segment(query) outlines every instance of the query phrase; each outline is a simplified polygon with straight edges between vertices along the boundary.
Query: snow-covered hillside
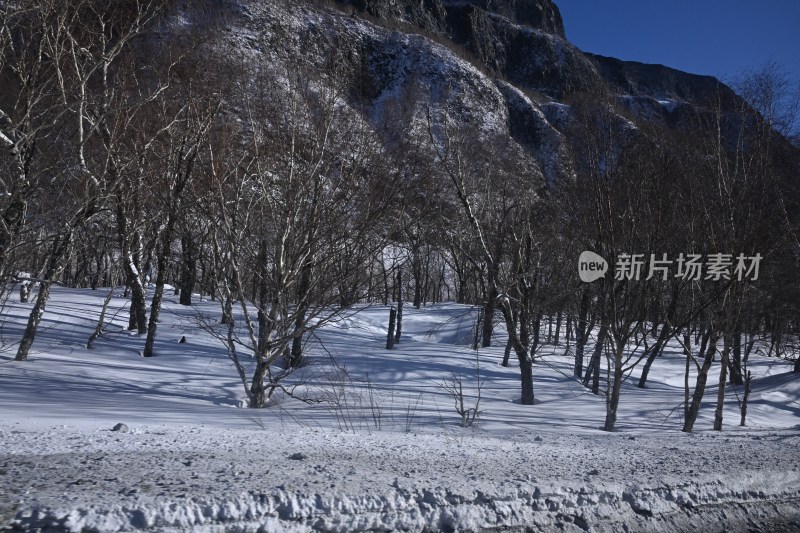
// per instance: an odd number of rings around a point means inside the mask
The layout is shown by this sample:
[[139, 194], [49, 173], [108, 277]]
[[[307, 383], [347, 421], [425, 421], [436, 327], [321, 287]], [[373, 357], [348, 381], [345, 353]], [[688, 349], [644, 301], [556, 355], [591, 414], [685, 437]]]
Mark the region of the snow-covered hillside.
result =
[[[127, 332], [127, 299], [113, 298], [105, 331], [90, 351], [85, 348], [105, 295], [103, 291], [56, 289], [28, 363], [12, 362], [13, 351], [0, 357], [0, 530], [128, 531], [133, 530], [393, 531], [574, 530], [792, 531], [800, 526], [800, 474], [795, 452], [800, 441], [800, 383], [782, 361], [753, 355], [749, 365], [755, 379], [746, 428], [740, 428], [736, 390], [729, 395], [723, 433], [710, 431], [713, 407], [704, 405], [694, 434], [681, 434], [684, 360], [675, 347], [654, 364], [647, 390], [635, 388], [632, 378], [623, 391], [617, 433], [601, 432], [605, 400], [590, 394], [572, 379], [564, 345], [545, 347], [535, 366], [536, 406], [519, 406], [518, 369], [501, 367], [502, 347], [474, 351], [468, 347], [474, 319], [470, 308], [447, 303], [406, 311], [402, 341], [393, 351], [384, 350], [387, 309], [377, 305], [322, 328], [310, 347], [313, 362], [294, 377], [297, 395], [324, 401], [310, 405], [285, 396], [263, 411], [241, 408], [242, 386], [219, 341], [206, 332], [220, 314], [217, 303], [205, 301], [192, 308], [166, 302], [154, 358], [141, 358], [142, 338]], [[463, 429], [445, 386], [460, 377], [468, 405], [482, 387], [477, 426]], [[18, 340], [30, 304], [8, 303], [3, 312], [3, 343]], [[127, 431], [111, 431], [117, 422], [127, 425]]]

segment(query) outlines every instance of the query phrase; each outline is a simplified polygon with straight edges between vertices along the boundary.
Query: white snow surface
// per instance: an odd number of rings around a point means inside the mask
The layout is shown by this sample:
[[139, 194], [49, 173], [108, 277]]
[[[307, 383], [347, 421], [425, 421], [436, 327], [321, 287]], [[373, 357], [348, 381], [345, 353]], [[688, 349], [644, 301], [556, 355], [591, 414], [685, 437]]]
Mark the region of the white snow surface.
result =
[[[55, 288], [29, 361], [13, 362], [14, 348], [32, 304], [7, 303], [3, 311], [0, 363], [0, 531], [553, 531], [796, 531], [800, 526], [800, 473], [798, 467], [800, 382], [785, 361], [754, 355], [749, 366], [755, 376], [746, 429], [738, 427], [737, 389], [728, 395], [723, 432], [710, 431], [716, 387], [709, 387], [695, 434], [681, 434], [684, 359], [676, 345], [654, 364], [646, 390], [634, 387], [638, 372], [624, 386], [616, 433], [603, 433], [604, 398], [589, 394], [570, 377], [571, 357], [564, 356], [565, 346], [546, 345], [535, 365], [536, 406], [519, 406], [518, 368], [501, 368], [502, 344], [476, 353], [468, 348], [475, 310], [455, 304], [430, 305], [417, 310], [406, 304], [401, 343], [392, 351], [384, 350], [387, 307], [374, 306], [322, 328], [310, 349], [311, 364], [294, 377], [297, 392], [328, 401], [311, 406], [285, 396], [263, 411], [240, 408], [243, 388], [221, 344], [199, 326], [200, 317], [211, 323], [219, 317], [218, 303], [203, 301], [190, 308], [179, 306], [169, 291], [160, 322], [155, 358], [140, 357], [143, 338], [126, 332], [127, 299], [113, 298], [105, 331], [91, 351], [85, 349], [106, 292]], [[483, 383], [478, 427], [462, 429], [442, 383], [454, 373], [462, 378], [468, 397], [474, 399], [479, 378]], [[118, 421], [130, 428], [128, 432], [110, 431]]]

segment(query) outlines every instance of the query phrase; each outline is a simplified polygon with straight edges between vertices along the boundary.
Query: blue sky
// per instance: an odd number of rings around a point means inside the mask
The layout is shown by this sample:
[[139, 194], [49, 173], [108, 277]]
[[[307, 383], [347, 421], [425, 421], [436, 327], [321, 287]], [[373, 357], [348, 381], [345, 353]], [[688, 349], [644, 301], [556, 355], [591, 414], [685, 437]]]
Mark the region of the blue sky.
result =
[[758, 68], [770, 60], [776, 62], [792, 80], [800, 81], [800, 0], [693, 0], [554, 0], [562, 14], [568, 39], [582, 50], [627, 60], [661, 64], [693, 73], [713, 75], [723, 80], [730, 80], [748, 68]]

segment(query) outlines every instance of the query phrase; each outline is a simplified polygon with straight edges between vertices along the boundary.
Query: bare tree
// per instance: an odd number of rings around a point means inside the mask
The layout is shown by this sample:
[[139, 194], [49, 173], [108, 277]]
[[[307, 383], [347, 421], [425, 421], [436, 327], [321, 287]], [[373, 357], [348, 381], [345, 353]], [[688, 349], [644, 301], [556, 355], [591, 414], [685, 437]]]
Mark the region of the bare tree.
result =
[[76, 173], [67, 179], [69, 208], [63, 215], [61, 228], [53, 237], [38, 294], [16, 356], [16, 360], [26, 360], [45, 309], [52, 284], [64, 269], [71, 252], [75, 236], [100, 210], [104, 197], [121, 182], [124, 164], [118, 157], [117, 148], [126, 122], [118, 120], [116, 100], [125, 91], [116, 91], [116, 63], [127, 51], [132, 40], [143, 32], [158, 9], [154, 2], [144, 2], [131, 6], [119, 6], [120, 10], [104, 9], [87, 0], [80, 2], [62, 4], [48, 31], [54, 36], [49, 44], [51, 56], [56, 63], [56, 96], [63, 107], [65, 126], [72, 136], [66, 148], [70, 150]]
[[[292, 354], [292, 344], [348, 310], [340, 305], [342, 281], [371, 261], [386, 241], [372, 237], [374, 230], [393, 198], [394, 184], [383, 166], [381, 147], [375, 142], [370, 128], [364, 122], [347, 115], [340, 98], [344, 97], [336, 80], [300, 69], [288, 74], [289, 86], [282, 86], [271, 71], [255, 65], [251, 82], [243, 86], [247, 129], [231, 134], [246, 141], [242, 148], [230, 143], [226, 155], [212, 149], [212, 178], [215, 189], [215, 225], [212, 238], [225, 301], [233, 302], [246, 326], [246, 338], [227, 337], [228, 350], [242, 377], [251, 407], [265, 407], [275, 390], [286, 390], [281, 382], [301, 363], [297, 353]], [[253, 367], [249, 371], [236, 345], [253, 354]]]

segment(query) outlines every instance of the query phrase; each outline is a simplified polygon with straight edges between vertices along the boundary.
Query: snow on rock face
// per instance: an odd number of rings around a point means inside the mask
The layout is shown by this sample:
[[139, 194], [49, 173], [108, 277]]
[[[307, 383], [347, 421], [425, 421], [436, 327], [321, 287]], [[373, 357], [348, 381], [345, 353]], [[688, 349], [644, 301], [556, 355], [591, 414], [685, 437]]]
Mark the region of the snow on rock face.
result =
[[551, 124], [542, 108], [536, 104], [526, 95], [514, 86], [498, 80], [498, 87], [504, 95], [509, 106], [510, 124], [510, 132], [520, 143], [531, 146], [535, 152], [543, 170], [543, 174], [549, 183], [553, 183], [561, 176], [566, 174], [562, 166], [569, 158], [564, 135]]
[[380, 530], [433, 531], [477, 531], [496, 527], [616, 531], [624, 524], [632, 530], [671, 531], [714, 525], [715, 530], [740, 531], [749, 523], [788, 524], [800, 518], [797, 506], [799, 473], [791, 452], [800, 442], [800, 432], [747, 435], [697, 435], [638, 436], [635, 443], [620, 435], [586, 436], [547, 434], [537, 443], [529, 433], [501, 440], [470, 432], [433, 435], [392, 433], [344, 434], [290, 427], [281, 431], [231, 430], [142, 426], [120, 439], [106, 430], [50, 428], [15, 430], [0, 426], [4, 446], [0, 459], [0, 482], [7, 490], [0, 498], [0, 524], [25, 529], [52, 527], [67, 531], [200, 530], [327, 531]]
[[374, 49], [369, 55], [369, 62], [379, 96], [375, 102], [376, 110], [410, 90], [416, 90], [419, 97], [413, 104], [417, 116], [425, 117], [428, 104], [434, 108], [447, 108], [450, 115], [458, 121], [469, 122], [478, 133], [508, 134], [508, 115], [503, 96], [489, 78], [485, 76], [469, 63], [459, 58], [443, 47], [417, 36], [394, 34], [376, 43]]
[[[348, 100], [354, 116], [367, 110], [368, 118], [377, 131], [385, 128], [387, 113], [406, 105], [406, 133], [424, 141], [427, 137], [427, 117], [429, 112], [445, 111], [456, 126], [478, 139], [501, 139], [504, 144], [517, 145], [517, 139], [511, 132], [510, 104], [505, 91], [500, 90], [494, 78], [447, 47], [415, 34], [389, 30], [356, 17], [351, 17], [337, 11], [302, 4], [298, 5], [247, 0], [241, 2], [241, 11], [232, 11], [226, 23], [226, 31], [216, 33], [209, 50], [231, 61], [262, 66], [277, 74], [307, 71], [329, 76], [335, 83], [348, 85], [347, 94], [357, 96]], [[511, 149], [527, 154], [532, 166], [554, 169], [560, 166], [552, 162], [565, 156], [548, 145]], [[536, 156], [543, 160], [537, 166], [531, 162]]]
[[389, 21], [400, 21], [417, 26], [431, 32], [444, 34], [453, 31], [452, 13], [466, 8], [474, 12], [478, 11], [495, 13], [507, 18], [511, 21], [559, 35], [564, 37], [564, 28], [559, 10], [551, 0], [373, 0], [337, 0], [340, 4], [350, 5], [360, 12], [365, 12], [374, 17]]

